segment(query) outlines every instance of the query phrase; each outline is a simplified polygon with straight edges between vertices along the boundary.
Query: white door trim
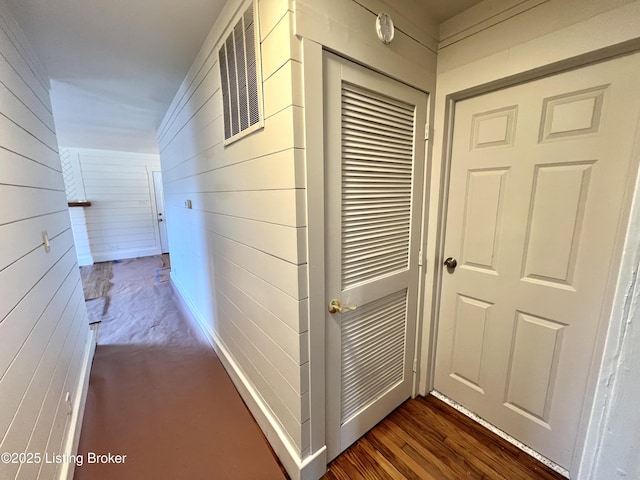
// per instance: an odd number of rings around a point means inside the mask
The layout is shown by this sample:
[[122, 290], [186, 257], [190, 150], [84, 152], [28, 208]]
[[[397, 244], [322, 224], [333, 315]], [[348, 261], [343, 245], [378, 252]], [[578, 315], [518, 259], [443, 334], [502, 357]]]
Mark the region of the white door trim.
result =
[[152, 177], [154, 213], [155, 215], [158, 234], [158, 239], [161, 253], [168, 253], [169, 251], [168, 234], [166, 220], [166, 208], [164, 205], [164, 191], [162, 179], [162, 171], [156, 170], [151, 172]]
[[[327, 219], [325, 230], [326, 283], [329, 290], [325, 304], [333, 297], [348, 305], [358, 305], [358, 312], [343, 315], [326, 312], [327, 372], [325, 383], [327, 394], [326, 433], [329, 458], [333, 458], [406, 399], [412, 395], [415, 375], [413, 371], [419, 272], [419, 254], [421, 242], [421, 210], [423, 198], [424, 139], [428, 94], [338, 56], [327, 53], [325, 57], [325, 170], [325, 204]], [[375, 172], [369, 178], [370, 170], [343, 158], [343, 138], [347, 127], [357, 137], [361, 127], [344, 120], [364, 115], [370, 101], [375, 103], [377, 98], [389, 98], [378, 105], [382, 109], [389, 108], [391, 120], [396, 115], [404, 120], [403, 135], [394, 142], [405, 142], [410, 135], [412, 151], [410, 157], [400, 156], [382, 164], [402, 178], [380, 184]], [[404, 229], [404, 209], [410, 216], [411, 227], [398, 236], [407, 246], [387, 243], [388, 235], [379, 240], [372, 229]], [[365, 345], [375, 348], [386, 365], [380, 376], [371, 374], [372, 357], [367, 358]], [[386, 341], [370, 323], [378, 306], [395, 312], [374, 323], [390, 334]], [[390, 257], [381, 256], [379, 251], [369, 259], [362, 250], [364, 244], [379, 249], [378, 240]], [[359, 197], [360, 193], [369, 195], [383, 189], [375, 206]], [[350, 358], [347, 379], [340, 377], [343, 358]], [[353, 325], [365, 326], [371, 335], [360, 336]], [[376, 227], [363, 217], [361, 207], [372, 214]], [[345, 178], [349, 180], [348, 200], [343, 199]], [[343, 216], [344, 205], [358, 217]], [[362, 145], [356, 141], [348, 148], [356, 150]], [[340, 403], [341, 392], [350, 400], [346, 403]], [[411, 184], [409, 192], [404, 182], [407, 174]], [[341, 240], [345, 234], [351, 239], [345, 244]], [[404, 162], [410, 162], [411, 168], [408, 174]], [[350, 251], [351, 241], [358, 247]], [[343, 169], [345, 165], [350, 165], [347, 174]], [[402, 314], [395, 310], [402, 304]], [[350, 108], [353, 116], [343, 112]], [[410, 201], [407, 207], [404, 202], [408, 197]], [[394, 217], [388, 218], [390, 208]], [[349, 262], [343, 255], [348, 252]], [[397, 102], [396, 108], [388, 105]]]
[[[307, 241], [308, 263], [309, 371], [310, 430], [311, 434], [309, 455], [314, 457], [314, 466], [310, 471], [319, 472], [326, 464], [325, 355], [325, 247], [324, 230], [325, 226], [324, 141], [324, 128], [305, 128], [305, 160], [296, 165], [296, 175], [305, 175], [307, 195]], [[325, 50], [322, 45], [308, 38], [302, 38], [304, 86], [304, 116], [306, 125], [324, 125], [323, 85], [323, 56]], [[416, 359], [418, 359], [423, 317], [422, 308], [424, 266], [421, 266], [419, 275], [416, 342]], [[427, 183], [431, 142], [425, 144], [425, 161], [422, 210], [424, 216], [427, 209], [429, 196]], [[428, 96], [427, 114], [428, 124], [433, 125], [433, 95], [425, 91]], [[418, 373], [414, 373], [414, 386], [412, 397], [418, 394]], [[426, 226], [421, 226], [420, 245], [424, 245]], [[386, 75], [390, 78], [403, 83], [401, 79]], [[298, 165], [302, 166], [298, 173]], [[415, 85], [409, 85], [419, 90]]]
[[[324, 128], [305, 128], [305, 172], [299, 172], [306, 177], [307, 203], [308, 314], [309, 322], [309, 391], [311, 432], [310, 447], [310, 456], [323, 449], [322, 457], [317, 461], [326, 470], [325, 405], [325, 248], [324, 230], [325, 222], [324, 189]], [[305, 125], [324, 125], [323, 49], [322, 45], [304, 37], [302, 41], [304, 87], [304, 117]]]
[[[433, 388], [435, 361], [435, 346], [437, 334], [437, 317], [440, 307], [442, 264], [444, 257], [444, 242], [451, 159], [455, 105], [458, 101], [558, 74], [640, 51], [640, 39], [634, 39], [620, 44], [600, 49], [500, 79], [455, 92], [446, 96], [446, 102], [442, 138], [441, 175], [431, 180], [431, 188], [437, 196], [437, 231], [426, 247], [425, 290], [422, 315], [424, 320], [422, 339], [423, 353], [420, 364], [420, 393], [426, 396]], [[629, 228], [620, 243], [625, 243], [621, 261], [623, 266], [615, 280], [607, 288], [615, 291], [609, 307], [608, 321], [603, 321], [598, 331], [594, 356], [590, 369], [588, 391], [582, 406], [581, 425], [577, 438], [575, 452], [570, 471], [575, 478], [590, 478], [595, 465], [596, 456], [601, 446], [600, 438], [605, 430], [605, 424], [611, 407], [607, 399], [611, 392], [603, 380], [619, 371], [614, 361], [618, 352], [618, 346], [614, 339], [607, 339], [607, 332], [621, 332], [633, 313], [624, 308], [627, 304], [628, 289], [635, 284], [634, 270], [640, 262], [640, 231], [636, 228]], [[628, 217], [629, 224], [640, 221], [640, 174], [628, 180], [627, 191], [632, 192], [632, 207]], [[635, 156], [640, 158], [640, 145], [638, 145]], [[595, 409], [598, 404], [603, 409]], [[424, 216], [430, 212], [425, 210]]]

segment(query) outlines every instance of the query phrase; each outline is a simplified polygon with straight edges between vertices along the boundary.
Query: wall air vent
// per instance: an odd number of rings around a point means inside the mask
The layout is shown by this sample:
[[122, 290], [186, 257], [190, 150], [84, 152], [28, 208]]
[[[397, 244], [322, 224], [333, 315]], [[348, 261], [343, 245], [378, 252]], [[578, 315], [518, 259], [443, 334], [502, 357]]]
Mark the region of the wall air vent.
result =
[[253, 2], [235, 25], [221, 46], [219, 52], [219, 59], [224, 119], [224, 129], [225, 143], [229, 143], [249, 133], [262, 126], [262, 90], [259, 36]]

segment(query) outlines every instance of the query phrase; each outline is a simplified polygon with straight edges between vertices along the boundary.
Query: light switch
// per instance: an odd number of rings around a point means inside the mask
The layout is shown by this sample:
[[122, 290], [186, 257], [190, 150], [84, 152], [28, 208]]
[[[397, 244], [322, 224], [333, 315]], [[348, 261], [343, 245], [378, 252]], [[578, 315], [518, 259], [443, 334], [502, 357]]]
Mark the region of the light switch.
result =
[[45, 231], [42, 231], [42, 235], [45, 251], [45, 252], [49, 253], [51, 248], [50, 246], [50, 242], [48, 237], [48, 233], [45, 229]]
[[190, 209], [192, 209], [192, 201], [190, 200], [186, 200], [185, 203], [185, 208]]

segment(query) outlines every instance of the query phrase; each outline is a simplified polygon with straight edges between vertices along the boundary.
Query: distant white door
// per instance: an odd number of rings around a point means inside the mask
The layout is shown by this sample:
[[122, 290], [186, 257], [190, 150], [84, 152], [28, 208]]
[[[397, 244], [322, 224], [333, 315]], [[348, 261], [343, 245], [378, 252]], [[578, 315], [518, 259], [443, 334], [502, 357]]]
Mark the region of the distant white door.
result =
[[162, 253], [169, 253], [169, 247], [166, 222], [166, 216], [164, 208], [164, 199], [163, 190], [162, 175], [160, 171], [153, 171], [153, 177], [157, 217], [160, 239]]
[[411, 395], [412, 391], [418, 273], [418, 265], [427, 95], [368, 70], [328, 54], [325, 58], [326, 236], [327, 304], [335, 303], [326, 314], [326, 340], [327, 438], [328, 455], [331, 460], [365, 433]]
[[633, 152], [640, 110], [640, 58], [635, 54], [456, 103], [444, 254], [450, 266], [443, 269], [441, 309], [439, 318], [435, 388], [568, 470], [572, 458], [592, 365], [597, 365], [595, 337], [609, 313], [613, 281], [616, 277], [629, 205], [629, 198], [638, 163]]

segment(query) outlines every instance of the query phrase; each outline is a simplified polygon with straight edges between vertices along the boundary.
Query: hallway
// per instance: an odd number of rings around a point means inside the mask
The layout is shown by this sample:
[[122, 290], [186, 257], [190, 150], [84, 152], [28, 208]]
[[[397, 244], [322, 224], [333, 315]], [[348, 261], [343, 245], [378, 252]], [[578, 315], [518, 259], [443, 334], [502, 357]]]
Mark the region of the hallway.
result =
[[[287, 478], [214, 352], [198, 331], [183, 318], [174, 301], [169, 279], [169, 257], [154, 256], [83, 267], [86, 297], [103, 296], [86, 301], [90, 321], [101, 321], [98, 344], [94, 359], [79, 451], [85, 463], [76, 467], [75, 480], [217, 479], [277, 480]], [[407, 401], [329, 465], [324, 480], [389, 479], [447, 479], [462, 478], [506, 480], [562, 479], [559, 475], [434, 397], [430, 396]], [[88, 463], [89, 453], [113, 456], [110, 463]]]
[[[132, 480], [188, 478], [193, 479], [276, 479], [284, 477], [266, 441], [234, 387], [214, 352], [195, 329], [184, 320], [173, 301], [168, 272], [163, 270], [161, 258], [156, 256], [113, 263], [112, 285], [105, 298], [91, 300], [87, 303], [90, 319], [102, 321], [91, 375], [79, 450], [85, 464], [76, 467], [74, 480]], [[111, 454], [114, 461], [104, 464], [88, 463], [90, 453], [101, 455]]]

